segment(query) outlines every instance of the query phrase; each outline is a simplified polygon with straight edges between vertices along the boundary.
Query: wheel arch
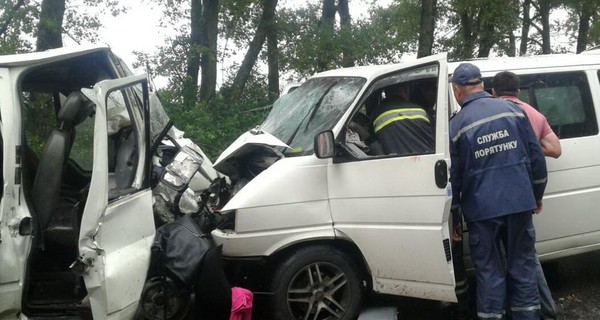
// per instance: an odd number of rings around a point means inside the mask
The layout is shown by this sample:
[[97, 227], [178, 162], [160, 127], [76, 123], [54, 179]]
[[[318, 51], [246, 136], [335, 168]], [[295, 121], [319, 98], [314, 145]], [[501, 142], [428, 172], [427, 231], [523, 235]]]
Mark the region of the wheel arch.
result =
[[303, 248], [313, 246], [329, 246], [339, 250], [347, 254], [359, 266], [358, 271], [367, 288], [370, 290], [372, 289], [372, 278], [370, 269], [364, 256], [356, 244], [348, 239], [334, 238], [336, 239], [309, 239], [291, 244], [288, 246], [280, 248], [271, 254], [268, 259], [268, 263], [271, 269], [278, 263], [295, 252]]

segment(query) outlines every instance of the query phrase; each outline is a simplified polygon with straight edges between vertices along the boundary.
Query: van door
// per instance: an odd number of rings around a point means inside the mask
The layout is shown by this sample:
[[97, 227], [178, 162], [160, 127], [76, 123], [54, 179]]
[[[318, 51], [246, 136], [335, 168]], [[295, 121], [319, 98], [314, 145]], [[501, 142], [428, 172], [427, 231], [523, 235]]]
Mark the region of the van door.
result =
[[152, 209], [152, 199], [149, 181], [147, 154], [148, 146], [148, 127], [149, 121], [147, 84], [145, 75], [112, 80], [105, 80], [95, 85], [92, 99], [96, 104], [93, 151], [94, 155], [93, 171], [88, 196], [83, 215], [79, 240], [80, 261], [78, 265], [84, 276], [94, 319], [116, 319], [131, 318], [136, 309], [145, 280], [150, 257], [150, 250], [155, 232]]
[[[449, 157], [448, 144], [448, 78], [445, 54], [421, 59], [381, 78], [373, 81], [352, 119], [363, 111], [371, 120], [371, 130], [386, 123], [373, 124], [374, 116], [369, 109], [377, 108], [368, 104], [391, 96], [391, 88], [399, 84], [407, 86], [411, 96], [409, 100], [420, 105], [429, 115], [429, 120], [433, 130], [434, 147], [425, 152], [402, 153], [373, 155], [374, 143], [364, 157], [336, 156], [328, 168], [328, 185], [335, 231], [337, 236], [348, 239], [357, 245], [364, 256], [373, 278], [373, 290], [382, 293], [456, 302], [454, 273], [452, 264], [449, 216], [451, 201], [451, 190], [448, 180]], [[389, 117], [390, 113], [386, 111], [387, 124], [411, 115]], [[377, 133], [375, 138], [382, 139]], [[338, 137], [336, 141], [345, 140]]]

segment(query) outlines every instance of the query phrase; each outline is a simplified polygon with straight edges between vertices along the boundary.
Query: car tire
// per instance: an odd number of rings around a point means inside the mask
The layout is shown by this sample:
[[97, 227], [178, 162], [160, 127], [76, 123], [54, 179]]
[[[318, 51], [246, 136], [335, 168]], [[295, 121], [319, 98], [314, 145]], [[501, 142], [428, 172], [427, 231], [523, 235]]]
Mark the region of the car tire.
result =
[[361, 278], [357, 268], [357, 263], [343, 252], [330, 246], [319, 245], [301, 248], [282, 260], [276, 268], [271, 286], [274, 293], [271, 305], [274, 319], [310, 319], [321, 320], [338, 319], [347, 320], [356, 318], [360, 309], [362, 294]]

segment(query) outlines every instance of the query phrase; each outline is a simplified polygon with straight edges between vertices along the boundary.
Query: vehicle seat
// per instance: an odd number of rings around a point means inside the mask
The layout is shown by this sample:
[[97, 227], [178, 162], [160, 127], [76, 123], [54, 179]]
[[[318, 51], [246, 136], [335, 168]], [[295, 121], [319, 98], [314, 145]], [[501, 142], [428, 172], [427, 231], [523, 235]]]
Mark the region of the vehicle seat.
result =
[[75, 127], [86, 119], [93, 112], [94, 104], [79, 91], [73, 91], [66, 99], [58, 113], [58, 127], [51, 132], [40, 156], [38, 165], [32, 188], [32, 201], [44, 244], [48, 240], [54, 239], [60, 242], [67, 242], [71, 245], [77, 241], [71, 242], [70, 238], [77, 237], [78, 224], [76, 217], [76, 210], [66, 210], [61, 203], [65, 202], [60, 200], [60, 194], [64, 168], [73, 142]]
[[114, 155], [109, 158], [109, 193], [130, 188], [135, 177], [135, 171], [138, 159], [137, 150], [137, 146], [135, 137], [135, 133], [132, 126], [123, 127], [114, 137], [111, 137], [112, 152]]

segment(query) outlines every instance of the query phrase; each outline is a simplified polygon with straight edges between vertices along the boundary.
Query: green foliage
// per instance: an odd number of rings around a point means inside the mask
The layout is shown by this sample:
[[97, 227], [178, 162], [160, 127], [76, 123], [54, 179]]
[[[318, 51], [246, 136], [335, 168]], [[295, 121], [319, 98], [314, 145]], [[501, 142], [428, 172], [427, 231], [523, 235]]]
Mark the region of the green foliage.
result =
[[178, 129], [185, 131], [185, 135], [199, 145], [209, 158], [213, 160], [233, 141], [241, 134], [261, 123], [266, 117], [269, 111], [269, 107], [272, 101], [268, 99], [266, 80], [263, 76], [255, 74], [253, 78], [249, 83], [242, 100], [238, 103], [231, 105], [226, 105], [225, 100], [221, 94], [208, 103], [199, 103], [191, 108], [185, 108], [182, 103], [178, 92], [166, 89], [159, 92], [166, 111]]
[[600, 45], [600, 3], [596, 0], [569, 0], [562, 3], [563, 9], [567, 11], [568, 16], [564, 23], [564, 30], [567, 30], [570, 42], [576, 43], [579, 32], [579, 28], [580, 20], [584, 11], [590, 14], [590, 20], [588, 24], [589, 27], [587, 41], [588, 39], [588, 48]]
[[410, 54], [416, 52], [418, 43], [420, 19], [420, 1], [404, 0], [400, 0], [387, 7], [375, 7], [371, 10], [367, 19], [357, 21], [354, 30], [355, 43], [360, 43], [360, 46], [354, 46], [357, 50], [355, 55], [358, 65], [390, 63], [398, 62], [403, 54]]
[[33, 45], [29, 35], [33, 33], [36, 20], [35, 19], [37, 12], [36, 8], [24, 4], [19, 7], [15, 7], [14, 1], [8, 0], [0, 0], [0, 24], [3, 28], [0, 32], [0, 54], [10, 54], [27, 52], [32, 51]]

